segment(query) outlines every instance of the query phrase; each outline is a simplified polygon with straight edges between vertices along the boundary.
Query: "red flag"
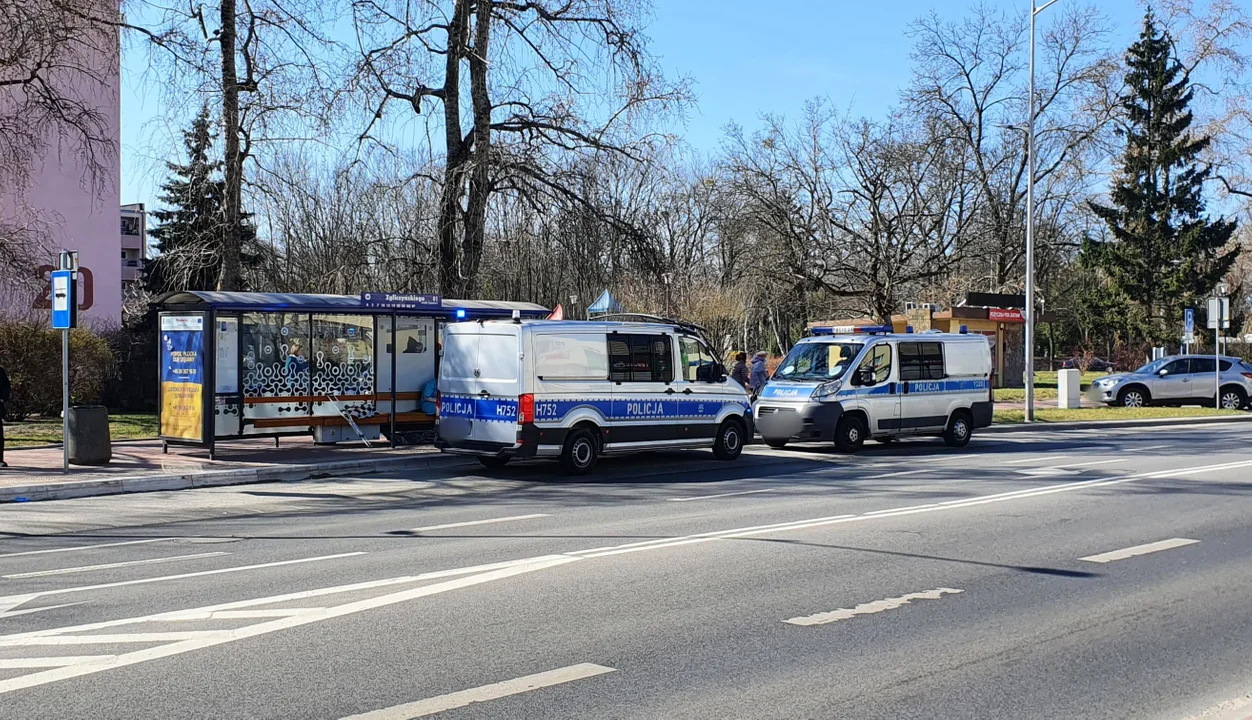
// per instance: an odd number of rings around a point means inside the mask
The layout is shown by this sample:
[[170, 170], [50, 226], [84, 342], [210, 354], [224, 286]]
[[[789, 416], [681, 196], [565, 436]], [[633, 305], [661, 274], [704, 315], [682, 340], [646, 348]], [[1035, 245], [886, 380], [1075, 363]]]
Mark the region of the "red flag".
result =
[[552, 320], [564, 320], [564, 313], [562, 305], [558, 303], [558, 304], [552, 313], [548, 317], [547, 319]]

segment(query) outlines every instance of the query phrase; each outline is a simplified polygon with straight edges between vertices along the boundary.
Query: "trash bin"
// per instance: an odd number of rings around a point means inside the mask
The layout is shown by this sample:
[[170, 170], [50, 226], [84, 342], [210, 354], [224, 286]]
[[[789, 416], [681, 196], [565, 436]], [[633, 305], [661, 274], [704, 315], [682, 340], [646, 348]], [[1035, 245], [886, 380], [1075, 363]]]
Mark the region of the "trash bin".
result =
[[68, 411], [68, 445], [69, 463], [76, 465], [105, 465], [111, 461], [111, 441], [107, 407], [99, 405], [72, 406]]

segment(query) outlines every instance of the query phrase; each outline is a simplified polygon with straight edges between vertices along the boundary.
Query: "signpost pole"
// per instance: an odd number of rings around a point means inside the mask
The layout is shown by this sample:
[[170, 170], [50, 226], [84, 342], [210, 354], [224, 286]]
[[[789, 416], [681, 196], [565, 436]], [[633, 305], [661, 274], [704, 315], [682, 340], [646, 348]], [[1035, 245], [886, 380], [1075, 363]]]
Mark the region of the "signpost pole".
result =
[[62, 329], [62, 355], [63, 389], [63, 473], [68, 474], [69, 470], [69, 424], [68, 413], [70, 402], [69, 359], [69, 329]]

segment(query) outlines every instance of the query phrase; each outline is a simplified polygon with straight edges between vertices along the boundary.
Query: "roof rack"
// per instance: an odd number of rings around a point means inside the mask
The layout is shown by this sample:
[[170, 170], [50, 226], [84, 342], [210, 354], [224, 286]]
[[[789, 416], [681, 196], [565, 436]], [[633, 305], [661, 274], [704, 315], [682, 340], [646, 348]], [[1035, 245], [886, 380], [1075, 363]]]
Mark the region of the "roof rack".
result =
[[702, 334], [707, 334], [707, 329], [697, 324], [672, 318], [642, 313], [611, 313], [595, 316], [594, 321], [605, 321], [624, 320], [630, 318], [655, 323], [670, 324], [683, 329], [693, 330]]

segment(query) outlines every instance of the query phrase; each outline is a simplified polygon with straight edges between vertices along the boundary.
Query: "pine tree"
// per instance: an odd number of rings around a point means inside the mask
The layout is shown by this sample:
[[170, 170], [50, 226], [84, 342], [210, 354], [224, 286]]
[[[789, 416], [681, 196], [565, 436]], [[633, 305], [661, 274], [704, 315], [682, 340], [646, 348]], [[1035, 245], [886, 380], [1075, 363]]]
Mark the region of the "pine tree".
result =
[[1201, 189], [1210, 172], [1196, 160], [1212, 138], [1192, 135], [1191, 81], [1172, 52], [1170, 37], [1159, 32], [1153, 14], [1148, 11], [1140, 37], [1127, 52], [1126, 94], [1120, 99], [1126, 124], [1121, 132], [1127, 141], [1120, 168], [1114, 178], [1110, 205], [1090, 203], [1091, 209], [1109, 226], [1109, 241], [1085, 240], [1080, 257], [1086, 265], [1103, 271], [1114, 291], [1130, 299], [1146, 317], [1145, 338], [1156, 342], [1178, 337], [1183, 307], [1194, 306], [1220, 282], [1236, 260], [1236, 249], [1227, 249], [1237, 223], [1207, 219]]
[[[199, 112], [188, 131], [183, 132], [187, 164], [166, 163], [171, 176], [162, 186], [161, 203], [166, 207], [151, 213], [159, 225], [149, 233], [155, 240], [154, 246], [159, 254], [146, 266], [145, 285], [153, 293], [187, 290], [210, 290], [215, 288], [222, 264], [224, 181], [221, 176], [222, 162], [212, 156], [215, 137], [208, 107], [204, 106]], [[255, 229], [246, 221], [241, 229], [246, 246], [255, 245]], [[245, 255], [245, 264], [255, 264], [256, 257]]]

